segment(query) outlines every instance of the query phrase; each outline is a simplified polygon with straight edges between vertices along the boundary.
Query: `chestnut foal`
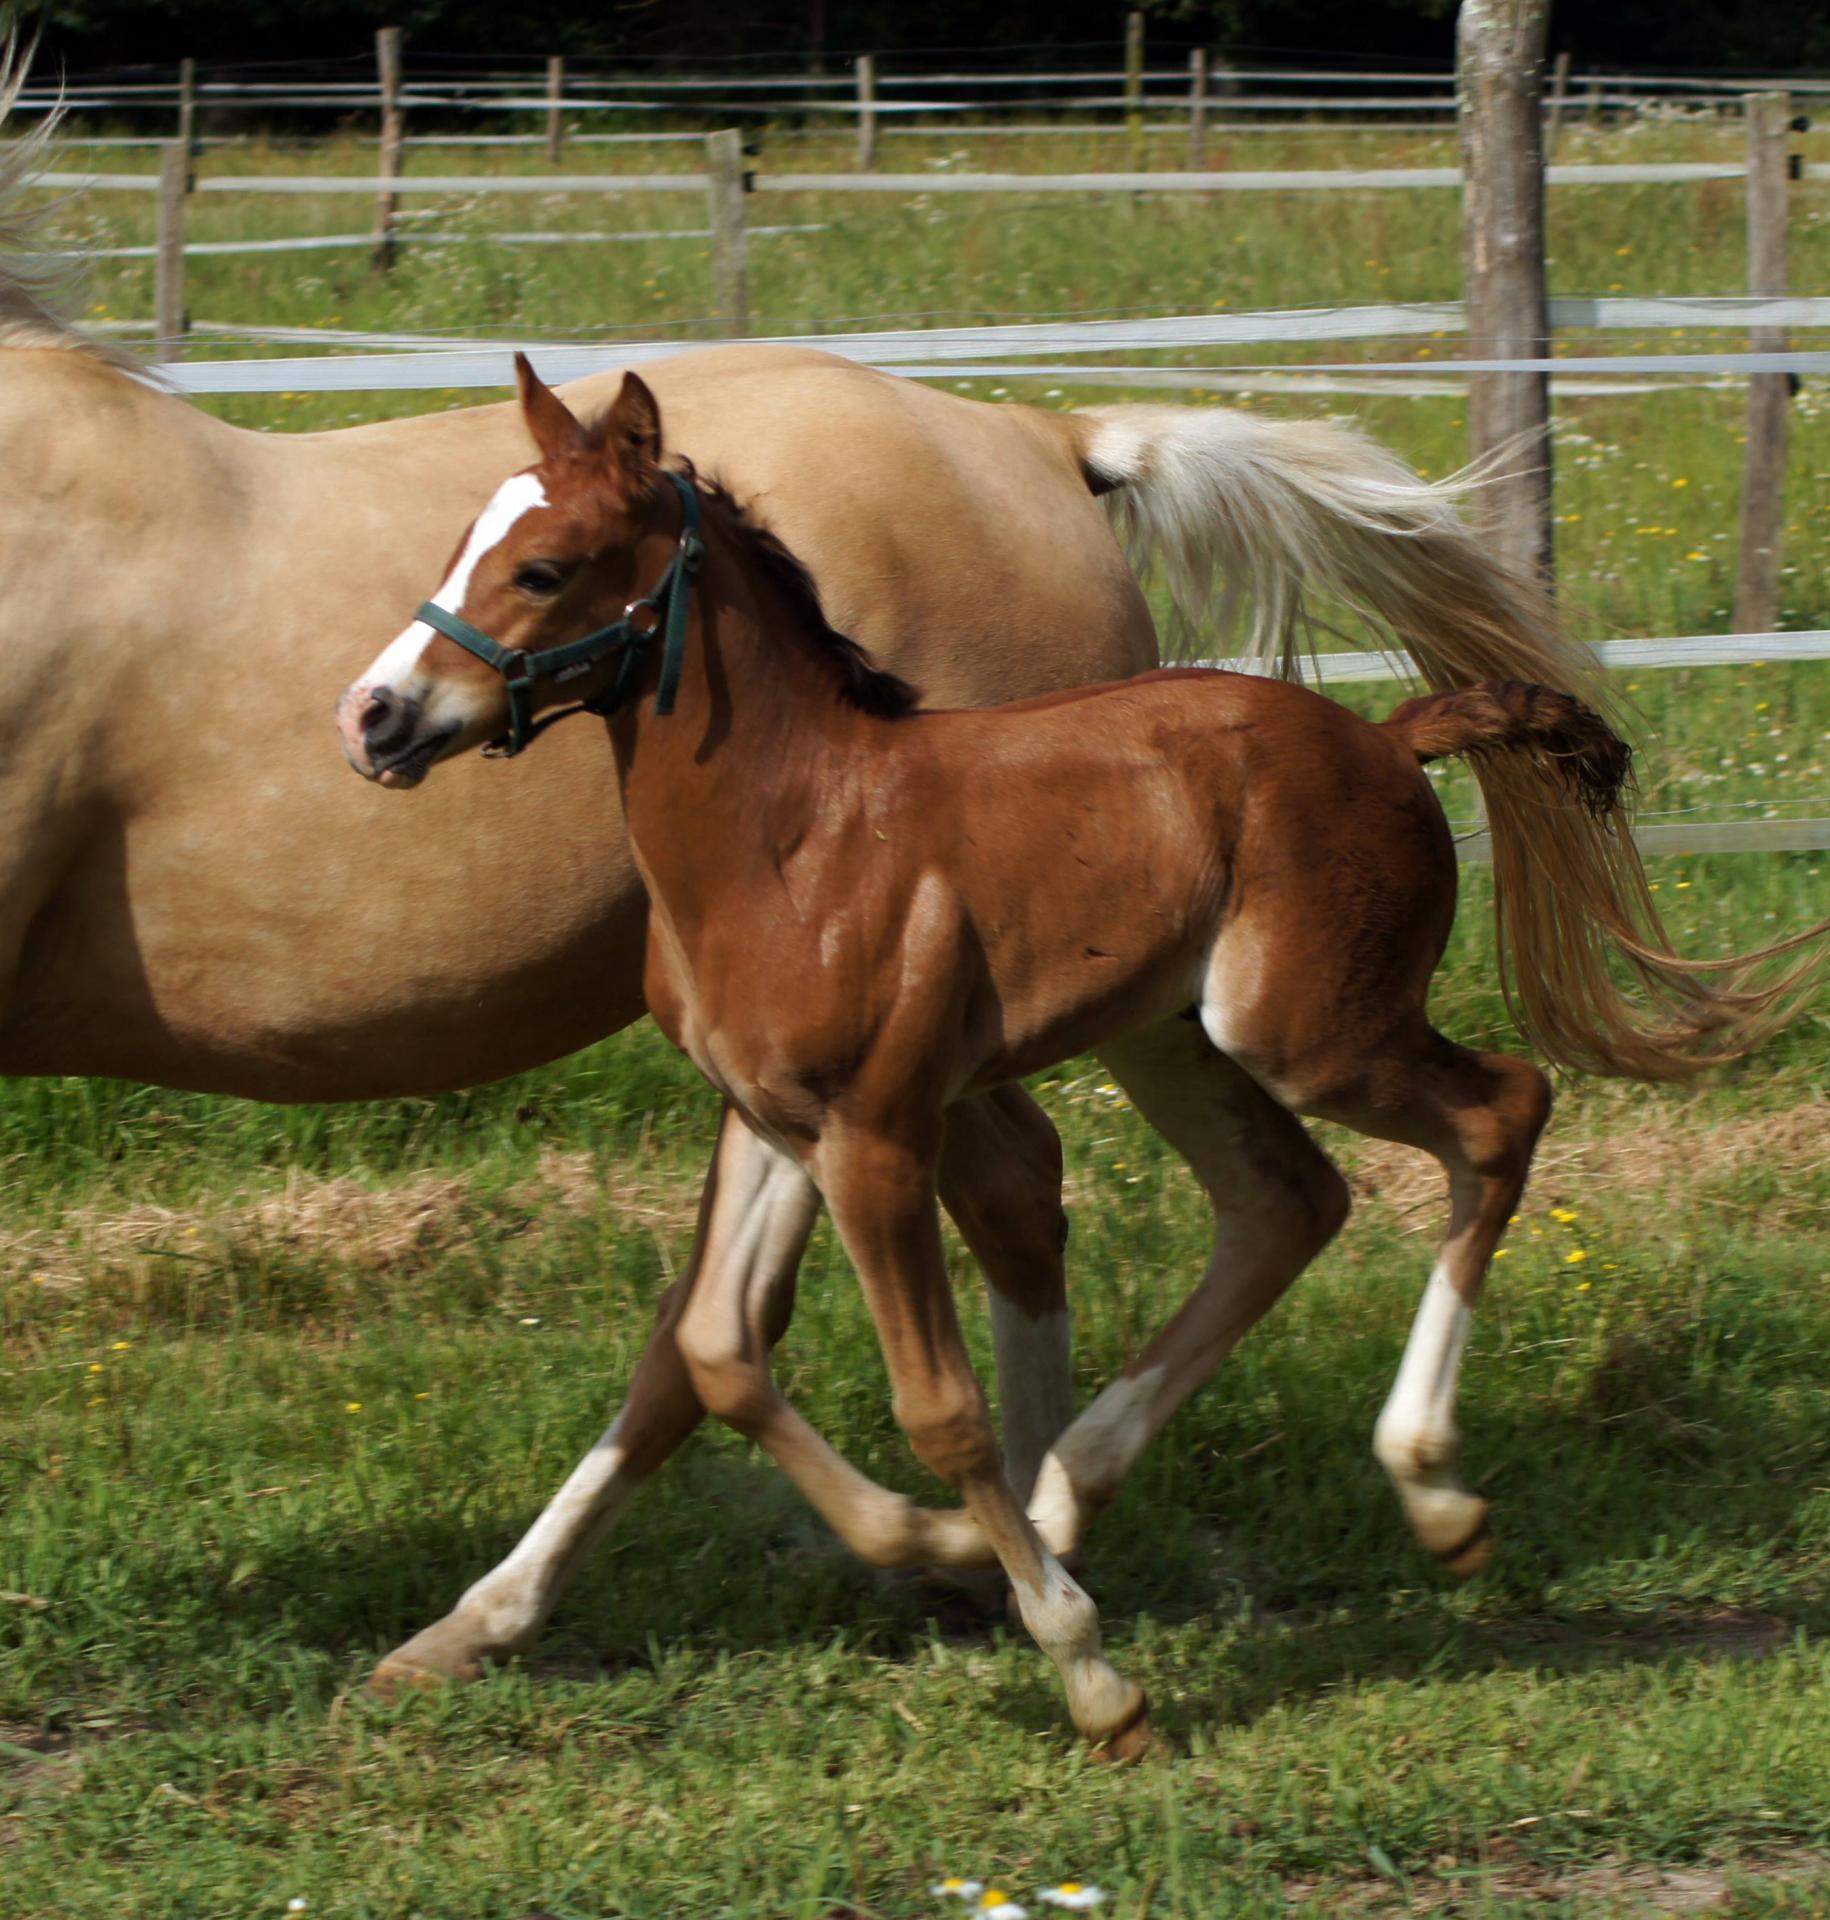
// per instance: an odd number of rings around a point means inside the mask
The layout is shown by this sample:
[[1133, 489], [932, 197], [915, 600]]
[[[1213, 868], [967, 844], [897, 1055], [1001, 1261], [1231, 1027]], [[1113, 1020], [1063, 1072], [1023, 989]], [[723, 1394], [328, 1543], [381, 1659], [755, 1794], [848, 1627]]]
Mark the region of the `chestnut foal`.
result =
[[[1507, 753], [1545, 777], [1547, 801], [1609, 813], [1627, 776], [1628, 750], [1586, 706], [1537, 685], [1487, 685], [1410, 700], [1380, 727], [1296, 685], [1186, 669], [987, 711], [914, 712], [915, 695], [826, 625], [806, 574], [719, 491], [663, 468], [657, 406], [634, 374], [605, 418], [583, 427], [521, 362], [522, 405], [542, 461], [503, 485], [466, 546], [464, 576], [373, 667], [344, 723], [366, 772], [396, 786], [507, 730], [517, 751], [570, 695], [606, 717], [632, 845], [650, 900], [646, 989], [653, 1016], [728, 1103], [691, 1284], [667, 1316], [697, 1400], [769, 1450], [849, 1543], [877, 1562], [1001, 1563], [1030, 1631], [1059, 1667], [1077, 1727], [1122, 1755], [1147, 1737], [1145, 1696], [1103, 1658], [1095, 1606], [1061, 1563], [1144, 1446], [1344, 1222], [1347, 1189], [1295, 1116], [1315, 1115], [1432, 1152], [1449, 1176], [1450, 1225], [1378, 1439], [1418, 1527], [1448, 1560], [1478, 1558], [1485, 1509], [1455, 1477], [1454, 1378], [1484, 1271], [1520, 1196], [1551, 1098], [1544, 1076], [1523, 1061], [1461, 1049], [1430, 1027], [1425, 998], [1455, 912], [1455, 850], [1422, 764], [1450, 754]], [[1228, 1115], [1236, 1167], [1195, 1169], [1232, 1211], [1208, 1276], [1049, 1453], [1028, 1512], [1012, 1493], [954, 1312], [936, 1213], [936, 1181], [950, 1106], [1091, 1048], [1152, 1092], [1144, 1115], [1176, 1143], [1196, 1106]], [[927, 1513], [856, 1474], [786, 1403], [768, 1368], [822, 1196], [855, 1265], [883, 1344], [898, 1418], [919, 1458], [963, 1497], [964, 1512]]]

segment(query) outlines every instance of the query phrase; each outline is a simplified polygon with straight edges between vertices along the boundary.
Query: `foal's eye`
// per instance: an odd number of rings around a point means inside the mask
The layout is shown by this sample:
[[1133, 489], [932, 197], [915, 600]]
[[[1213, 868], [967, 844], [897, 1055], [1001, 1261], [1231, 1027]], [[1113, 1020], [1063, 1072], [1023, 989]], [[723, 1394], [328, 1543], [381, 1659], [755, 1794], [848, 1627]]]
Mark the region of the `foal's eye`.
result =
[[520, 566], [514, 577], [514, 585], [524, 592], [540, 595], [554, 595], [564, 586], [565, 574], [561, 568], [551, 562], [531, 561]]

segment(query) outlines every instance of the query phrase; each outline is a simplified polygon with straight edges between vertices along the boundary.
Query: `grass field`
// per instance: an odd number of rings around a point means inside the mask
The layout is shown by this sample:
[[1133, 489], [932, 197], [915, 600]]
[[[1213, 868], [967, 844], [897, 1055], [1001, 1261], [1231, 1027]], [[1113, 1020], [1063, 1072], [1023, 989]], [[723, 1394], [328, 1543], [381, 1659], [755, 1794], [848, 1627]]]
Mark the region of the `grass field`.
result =
[[[12, 1084], [0, 1108], [0, 1917], [320, 1915], [776, 1920], [937, 1916], [936, 1877], [970, 1874], [1022, 1900], [1062, 1878], [1097, 1882], [1123, 1918], [1329, 1912], [1830, 1914], [1830, 1020], [1821, 1006], [1759, 1058], [1680, 1092], [1569, 1083], [1476, 1333], [1464, 1394], [1469, 1470], [1495, 1501], [1499, 1553], [1475, 1583], [1451, 1587], [1411, 1548], [1368, 1445], [1440, 1223], [1434, 1184], [1409, 1157], [1331, 1136], [1360, 1198], [1348, 1232], [1159, 1443], [1091, 1542], [1086, 1571], [1118, 1660], [1151, 1690], [1162, 1739], [1151, 1764], [1113, 1773], [1075, 1748], [1047, 1662], [1026, 1642], [847, 1561], [775, 1472], [723, 1432], [699, 1435], [579, 1580], [536, 1659], [463, 1692], [382, 1706], [360, 1690], [366, 1669], [506, 1549], [616, 1404], [660, 1287], [685, 1258], [712, 1103], [648, 1027], [521, 1080], [451, 1099], [287, 1111], [75, 1080]], [[759, 217], [831, 230], [756, 244], [751, 263], [759, 328], [1439, 298], [1459, 291], [1452, 194], [1222, 201], [780, 200]], [[634, 200], [486, 203], [453, 212], [467, 244], [412, 252], [385, 282], [360, 253], [193, 262], [191, 310], [222, 321], [690, 337], [708, 305], [697, 243], [511, 251], [488, 245], [486, 226], [683, 226], [682, 203]], [[1587, 635], [1721, 631], [1733, 586], [1740, 396], [1704, 389], [1559, 406], [1558, 526], [1563, 592]], [[1067, 1144], [1082, 1396], [1110, 1374], [1200, 1270], [1208, 1240], [1191, 1184], [1090, 1061], [1044, 1083]], [[1634, 682], [1647, 810], [1772, 817], [1830, 812], [1830, 667], [1650, 672]], [[1556, 292], [1729, 293], [1744, 281], [1737, 187], [1557, 190], [1551, 207]], [[933, 1496], [890, 1423], [881, 1367], [847, 1268], [822, 1229], [778, 1369], [797, 1405], [877, 1478]], [[1769, 937], [1826, 911], [1825, 855], [1660, 860], [1660, 902], [1699, 952]], [[1809, 388], [1794, 417], [1785, 625], [1830, 626], [1825, 428]], [[1472, 873], [1436, 1008], [1458, 1038], [1500, 1039], [1483, 876]], [[1430, 472], [1463, 457], [1462, 405], [1451, 398], [1278, 401], [1279, 411], [1346, 410]], [[1232, 166], [1423, 163], [1445, 152], [1432, 137], [1265, 135], [1224, 142]], [[888, 165], [1124, 165], [1123, 145], [950, 136], [893, 143]], [[196, 200], [196, 238], [360, 227], [364, 202]], [[286, 432], [466, 397], [384, 395], [223, 402], [232, 419]], [[1714, 157], [1733, 133], [1649, 126], [1568, 137], [1562, 158]], [[61, 230], [101, 245], [143, 239], [149, 203], [121, 194], [73, 205]], [[1791, 277], [1803, 293], [1830, 282], [1824, 190], [1801, 188]], [[147, 313], [151, 269], [119, 264], [90, 281], [95, 318]], [[300, 154], [250, 146], [210, 157], [210, 168], [303, 169]], [[682, 165], [662, 149], [581, 150], [578, 168]], [[489, 149], [413, 160], [452, 171], [539, 164]], [[1010, 395], [1062, 405], [1120, 394], [1007, 381]], [[313, 170], [363, 170], [369, 155], [347, 140], [311, 150]], [[974, 1341], [985, 1347], [976, 1283], [955, 1252]], [[813, 164], [785, 135], [767, 164]]]

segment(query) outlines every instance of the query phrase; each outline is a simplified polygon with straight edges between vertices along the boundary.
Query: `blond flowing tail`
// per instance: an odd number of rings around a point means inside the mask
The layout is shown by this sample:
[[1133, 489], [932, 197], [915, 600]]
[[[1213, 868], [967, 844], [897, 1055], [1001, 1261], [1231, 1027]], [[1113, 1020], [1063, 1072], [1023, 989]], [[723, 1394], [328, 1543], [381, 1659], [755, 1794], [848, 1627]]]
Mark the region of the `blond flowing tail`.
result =
[[[1159, 565], [1180, 617], [1192, 629], [1242, 633], [1242, 650], [1289, 677], [1299, 677], [1311, 597], [1320, 593], [1391, 634], [1411, 655], [1428, 686], [1446, 691], [1490, 681], [1528, 682], [1569, 692], [1606, 716], [1616, 704], [1591, 650], [1563, 636], [1545, 590], [1496, 559], [1456, 508], [1478, 480], [1427, 483], [1359, 432], [1326, 423], [1263, 420], [1230, 409], [1139, 405], [1088, 409], [1073, 416], [1088, 484], [1103, 496], [1139, 573]], [[1549, 1059], [1577, 1070], [1651, 1080], [1675, 1079], [1744, 1055], [1794, 1017], [1830, 962], [1830, 920], [1769, 947], [1715, 961], [1686, 960], [1674, 950], [1650, 893], [1623, 801], [1596, 811], [1575, 804], [1544, 760], [1490, 755], [1475, 762], [1491, 829], [1501, 981], [1515, 1023]], [[1775, 963], [1806, 946], [1817, 949], [1784, 967]]]

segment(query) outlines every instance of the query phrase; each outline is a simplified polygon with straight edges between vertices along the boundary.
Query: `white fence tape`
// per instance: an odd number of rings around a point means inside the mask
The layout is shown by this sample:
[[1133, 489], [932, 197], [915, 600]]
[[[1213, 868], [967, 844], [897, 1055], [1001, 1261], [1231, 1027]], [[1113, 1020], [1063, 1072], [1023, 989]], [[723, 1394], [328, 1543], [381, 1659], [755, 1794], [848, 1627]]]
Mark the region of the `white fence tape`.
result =
[[[1600, 663], [1612, 669], [1630, 671], [1727, 665], [1756, 666], [1830, 660], [1830, 629], [1798, 632], [1643, 638], [1598, 642], [1593, 649]], [[1415, 664], [1406, 653], [1396, 650], [1323, 653], [1310, 656], [1305, 667], [1305, 676], [1327, 684], [1407, 679], [1415, 674]], [[1196, 663], [1240, 672], [1266, 672], [1263, 664], [1233, 657]]]
[[[514, 351], [526, 351], [550, 383], [690, 351], [698, 342], [672, 340], [591, 345], [561, 345], [540, 341], [476, 344], [382, 356], [358, 354], [300, 358], [178, 363], [162, 370], [172, 384], [187, 393], [340, 392], [510, 387]], [[1514, 360], [1445, 358], [1428, 363], [1432, 376], [1515, 371], [1610, 375], [1730, 375], [1830, 373], [1830, 351], [1588, 356]], [[821, 335], [778, 338], [766, 344], [808, 346], [868, 364], [896, 366], [913, 377], [1098, 379], [1102, 385], [1124, 384], [1133, 376], [1146, 385], [1165, 370], [1155, 367], [1082, 367], [1072, 363], [954, 363], [942, 360], [914, 360], [921, 334], [884, 339], [869, 336]], [[1258, 363], [1179, 371], [1210, 374], [1212, 381], [1243, 373], [1372, 376], [1392, 374], [1414, 379], [1425, 368], [1410, 362], [1322, 363], [1294, 367]]]
[[[640, 243], [659, 241], [706, 240], [714, 237], [710, 229], [672, 229], [609, 231], [516, 231], [472, 228], [454, 232], [398, 230], [392, 234], [393, 244], [447, 246], [474, 244], [512, 246]], [[186, 257], [289, 253], [375, 246], [377, 236], [373, 232], [308, 236], [275, 239], [188, 242], [183, 249]], [[144, 245], [47, 252], [39, 257], [80, 260], [157, 258], [157, 246]], [[746, 227], [747, 238], [760, 239], [831, 231], [826, 222]], [[312, 338], [310, 328], [269, 332], [251, 327], [246, 331], [270, 338]]]
[[[919, 173], [756, 173], [751, 184], [755, 192], [900, 194], [1016, 193], [1183, 193], [1278, 192], [1460, 187], [1461, 170], [1448, 167], [1208, 172], [972, 173], [937, 170]], [[708, 179], [703, 174], [593, 175], [553, 174], [540, 176], [406, 175], [395, 178], [348, 175], [212, 175], [196, 180], [196, 192], [300, 194], [549, 194], [707, 191]], [[1747, 169], [1740, 162], [1550, 166], [1544, 171], [1550, 185], [1642, 185], [1742, 179]], [[156, 174], [51, 172], [38, 175], [34, 184], [64, 190], [157, 191]], [[1830, 177], [1830, 166], [1807, 167], [1808, 177]]]
[[[1725, 853], [1818, 852], [1830, 849], [1830, 818], [1748, 821], [1699, 821], [1690, 824], [1637, 826], [1633, 837], [1643, 855], [1688, 856]], [[1482, 830], [1457, 840], [1457, 857], [1467, 864], [1488, 864], [1492, 857], [1491, 837]]]

